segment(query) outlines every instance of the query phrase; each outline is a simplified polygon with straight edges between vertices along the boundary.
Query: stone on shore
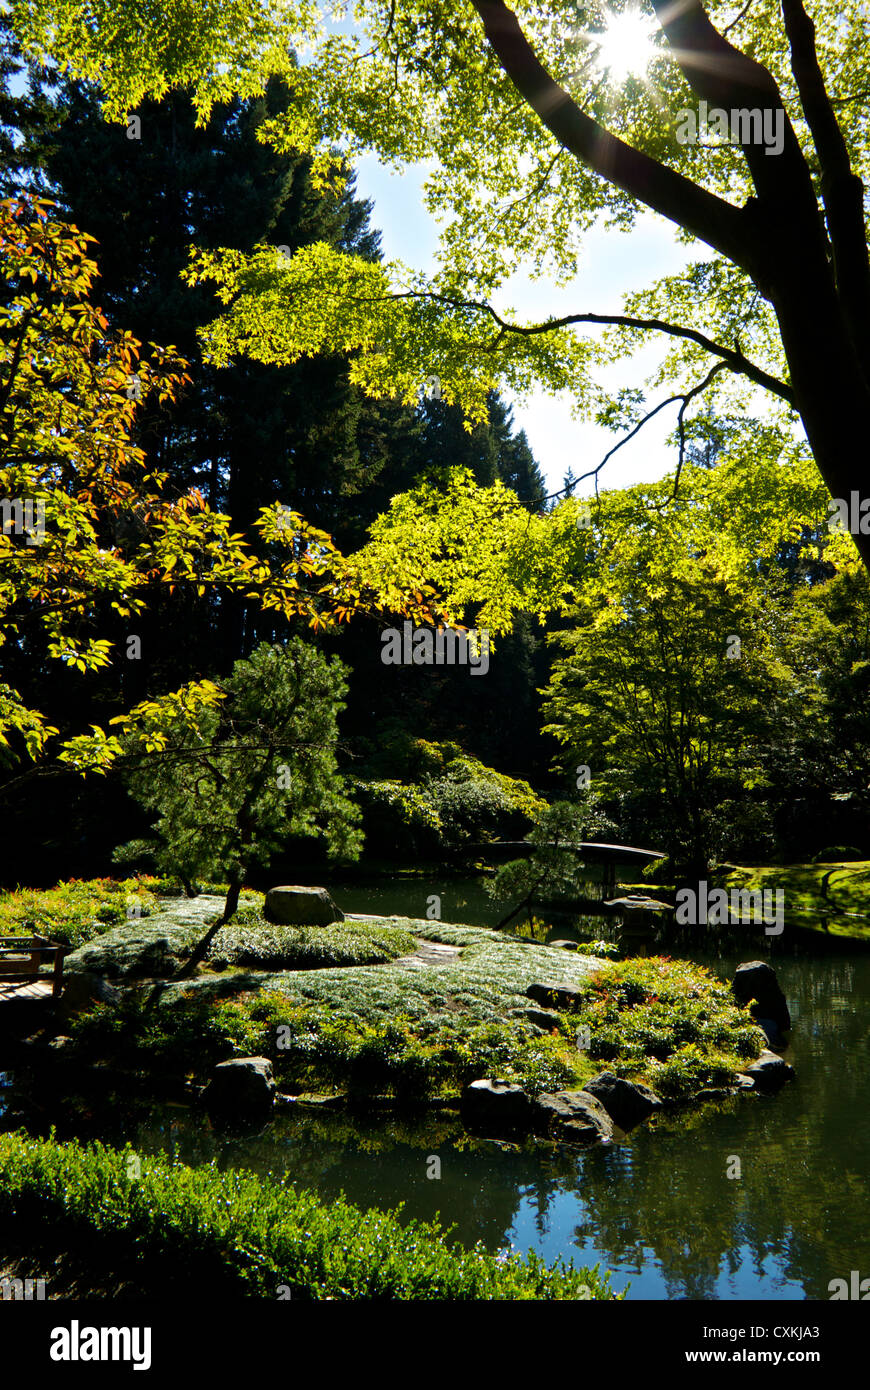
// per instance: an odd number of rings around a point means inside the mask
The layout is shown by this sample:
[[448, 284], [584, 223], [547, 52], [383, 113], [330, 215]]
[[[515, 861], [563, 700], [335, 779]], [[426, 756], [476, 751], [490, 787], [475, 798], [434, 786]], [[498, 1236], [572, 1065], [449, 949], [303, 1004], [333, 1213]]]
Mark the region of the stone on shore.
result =
[[269, 890], [265, 896], [264, 915], [268, 921], [281, 925], [324, 926], [344, 920], [344, 914], [337, 906], [326, 888], [291, 885], [282, 885]]
[[752, 1079], [756, 1090], [771, 1091], [778, 1089], [795, 1075], [793, 1068], [773, 1052], [765, 1049], [757, 1060], [746, 1066], [744, 1074]]
[[462, 1093], [460, 1107], [463, 1123], [469, 1128], [493, 1134], [498, 1134], [520, 1130], [527, 1131], [532, 1128], [535, 1116], [535, 1105], [520, 1085], [488, 1078], [471, 1082]]
[[613, 1123], [599, 1099], [584, 1090], [540, 1094], [536, 1099], [539, 1126], [545, 1127], [553, 1137], [567, 1142], [587, 1144], [611, 1140], [613, 1136]]
[[231, 1060], [217, 1065], [203, 1094], [203, 1103], [210, 1115], [223, 1121], [265, 1118], [272, 1111], [276, 1090], [270, 1060], [262, 1055]]
[[649, 1087], [641, 1083], [635, 1083], [619, 1077], [614, 1072], [604, 1071], [586, 1084], [585, 1089], [599, 1101], [615, 1124], [626, 1132], [644, 1120], [652, 1113], [662, 1108], [662, 1102]]
[[754, 1000], [750, 1013], [757, 1022], [763, 1019], [773, 1021], [780, 1030], [787, 1031], [791, 1026], [790, 1013], [774, 969], [767, 962], [755, 961], [739, 963], [732, 984], [732, 990], [741, 1005]]

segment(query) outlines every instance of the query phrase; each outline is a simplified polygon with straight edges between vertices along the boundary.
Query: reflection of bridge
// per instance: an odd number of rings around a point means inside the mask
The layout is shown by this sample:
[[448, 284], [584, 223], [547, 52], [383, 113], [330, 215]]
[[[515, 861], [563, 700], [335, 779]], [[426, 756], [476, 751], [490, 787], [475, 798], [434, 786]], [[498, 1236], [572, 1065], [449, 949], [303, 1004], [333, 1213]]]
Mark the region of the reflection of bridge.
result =
[[[606, 899], [612, 897], [615, 892], [618, 869], [640, 869], [665, 856], [662, 852], [635, 847], [597, 842], [576, 842], [570, 845], [560, 841], [549, 841], [549, 847], [566, 849], [575, 851], [581, 864], [596, 868], [601, 876], [591, 877], [586, 882], [601, 884], [598, 898], [571, 899], [595, 910], [602, 907]], [[473, 847], [474, 853], [500, 860], [532, 855], [540, 847], [527, 840], [487, 842]]]

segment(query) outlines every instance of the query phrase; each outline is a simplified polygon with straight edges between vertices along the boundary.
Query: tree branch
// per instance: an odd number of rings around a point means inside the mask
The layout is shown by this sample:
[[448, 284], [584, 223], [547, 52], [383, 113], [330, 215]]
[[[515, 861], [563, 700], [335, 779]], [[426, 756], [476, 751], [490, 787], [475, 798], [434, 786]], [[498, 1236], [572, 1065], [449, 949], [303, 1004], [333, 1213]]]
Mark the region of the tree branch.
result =
[[653, 505], [658, 511], [676, 499], [680, 477], [685, 458], [685, 411], [690, 401], [705, 390], [719, 372], [728, 368], [727, 362], [719, 362], [714, 365], [701, 382], [684, 392], [672, 396], [662, 401], [644, 416], [632, 430], [621, 438], [605, 455], [595, 468], [574, 479], [565, 487], [545, 497], [544, 502], [572, 492], [579, 483], [590, 477], [595, 477], [596, 497], [598, 492], [598, 475], [613, 455], [639, 433], [644, 426], [662, 410], [677, 401], [681, 402], [678, 418], [679, 453], [672, 495], [663, 503]]
[[829, 235], [832, 246], [837, 289], [851, 336], [865, 366], [865, 372], [870, 373], [870, 263], [868, 259], [863, 201], [864, 187], [861, 178], [852, 171], [847, 146], [828, 96], [815, 45], [815, 26], [803, 7], [802, 0], [782, 0], [782, 10], [791, 52], [791, 65], [806, 118], [820, 162], [822, 193]]
[[646, 331], [660, 332], [694, 342], [712, 355], [719, 357], [736, 373], [745, 376], [759, 386], [771, 392], [796, 409], [796, 400], [791, 386], [756, 365], [740, 351], [717, 342], [697, 330], [653, 318], [649, 319], [622, 314], [603, 314], [589, 313], [571, 314], [551, 319], [536, 325], [517, 325], [506, 320], [486, 301], [460, 300], [432, 291], [409, 291], [396, 294], [391, 298], [428, 298], [458, 308], [475, 308], [487, 314], [498, 326], [501, 332], [532, 336], [583, 323], [620, 326]]
[[515, 15], [502, 0], [473, 0], [489, 43], [510, 80], [558, 141], [599, 175], [645, 205], [681, 226], [752, 274], [756, 258], [751, 228], [741, 209], [712, 194], [675, 171], [621, 141], [588, 116], [544, 68], [521, 29]]

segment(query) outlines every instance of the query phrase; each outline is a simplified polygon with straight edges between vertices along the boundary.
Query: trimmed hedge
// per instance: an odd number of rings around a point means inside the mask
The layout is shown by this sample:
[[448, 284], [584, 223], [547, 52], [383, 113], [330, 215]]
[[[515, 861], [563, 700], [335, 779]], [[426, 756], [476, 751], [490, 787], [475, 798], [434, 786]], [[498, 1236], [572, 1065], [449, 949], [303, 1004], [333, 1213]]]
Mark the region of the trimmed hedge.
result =
[[489, 1254], [480, 1243], [469, 1249], [450, 1243], [438, 1222], [400, 1222], [395, 1214], [361, 1210], [341, 1198], [328, 1204], [309, 1191], [298, 1191], [285, 1179], [264, 1179], [236, 1170], [220, 1172], [213, 1166], [195, 1168], [105, 1147], [34, 1139], [15, 1133], [0, 1135], [0, 1223], [5, 1247], [87, 1253], [96, 1286], [106, 1287], [105, 1259], [147, 1284], [156, 1277], [158, 1289], [166, 1270], [171, 1269], [174, 1282], [189, 1278], [191, 1288], [275, 1299], [288, 1296], [306, 1299], [450, 1300], [619, 1298], [609, 1286], [609, 1275], [556, 1262], [550, 1267], [533, 1254]]

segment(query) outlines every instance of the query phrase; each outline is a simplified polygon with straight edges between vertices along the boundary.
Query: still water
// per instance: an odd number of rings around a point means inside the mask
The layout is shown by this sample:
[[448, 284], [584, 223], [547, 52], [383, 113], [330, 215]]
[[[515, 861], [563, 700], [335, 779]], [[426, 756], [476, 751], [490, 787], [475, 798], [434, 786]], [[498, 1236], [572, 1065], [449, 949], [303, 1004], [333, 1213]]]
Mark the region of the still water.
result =
[[[391, 1209], [404, 1202], [405, 1217], [439, 1217], [465, 1245], [480, 1240], [493, 1251], [509, 1247], [611, 1269], [616, 1290], [629, 1285], [629, 1299], [827, 1299], [832, 1278], [870, 1277], [870, 1066], [870, 954], [794, 955], [779, 952], [773, 961], [792, 1013], [793, 1029], [787, 1059], [796, 1067], [797, 1079], [774, 1097], [742, 1096], [642, 1127], [622, 1142], [586, 1151], [469, 1140], [448, 1116], [420, 1121], [371, 1116], [360, 1122], [326, 1111], [284, 1111], [257, 1136], [227, 1139], [183, 1107], [165, 1107], [128, 1122], [123, 1130], [141, 1152], [169, 1151], [189, 1163], [209, 1162], [285, 1173], [329, 1198], [343, 1192], [356, 1204]], [[335, 888], [335, 897], [344, 910], [425, 914], [426, 887], [408, 883], [389, 887]], [[442, 919], [488, 924], [499, 916], [477, 882], [447, 884], [442, 896]], [[673, 946], [729, 980], [738, 961], [763, 956], [765, 944], [754, 936], [743, 950], [720, 955]], [[432, 1155], [441, 1159], [441, 1179], [429, 1178]]]

